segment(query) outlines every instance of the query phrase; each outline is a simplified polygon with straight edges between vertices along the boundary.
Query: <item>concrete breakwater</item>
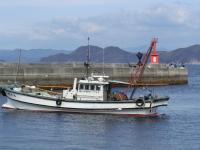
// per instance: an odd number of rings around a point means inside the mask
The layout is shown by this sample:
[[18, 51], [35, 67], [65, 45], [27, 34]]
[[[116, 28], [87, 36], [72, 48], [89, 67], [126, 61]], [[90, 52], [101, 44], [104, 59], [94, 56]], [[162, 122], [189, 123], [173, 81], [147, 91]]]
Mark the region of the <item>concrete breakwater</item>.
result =
[[[10, 64], [4, 63], [0, 65], [0, 84], [11, 84], [16, 81], [21, 83], [35, 85], [68, 85], [72, 84], [74, 77], [80, 78], [84, 76], [86, 71], [83, 64], [74, 63], [66, 64], [21, 64], [19, 67], [18, 64]], [[165, 64], [149, 65], [145, 69], [144, 74], [140, 83], [138, 84], [145, 85], [159, 85], [182, 84], [186, 84], [188, 81], [188, 72], [186, 68], [182, 67], [176, 67], [169, 65]], [[134, 67], [131, 67], [127, 64], [104, 64], [104, 68], [102, 64], [91, 64], [91, 72], [98, 74], [102, 74], [103, 71], [106, 75], [110, 76], [110, 78], [114, 80], [129, 81], [131, 74], [133, 71]]]

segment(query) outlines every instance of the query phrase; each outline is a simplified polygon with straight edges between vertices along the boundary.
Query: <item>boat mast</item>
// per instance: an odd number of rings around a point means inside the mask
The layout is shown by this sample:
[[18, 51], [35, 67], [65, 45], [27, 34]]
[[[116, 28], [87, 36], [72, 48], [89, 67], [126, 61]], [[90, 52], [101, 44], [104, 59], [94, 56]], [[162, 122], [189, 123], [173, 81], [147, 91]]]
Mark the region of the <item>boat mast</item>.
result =
[[84, 64], [84, 65], [86, 69], [86, 78], [90, 77], [89, 76], [90, 62], [90, 45], [89, 40], [90, 42], [90, 38], [88, 36], [88, 45], [87, 56], [87, 60]]
[[15, 79], [15, 83], [17, 83], [17, 78], [19, 73], [21, 62], [21, 49], [19, 49], [19, 55], [18, 59], [17, 70]]
[[103, 69], [103, 75], [105, 75], [105, 71], [104, 73], [105, 69], [105, 64], [104, 51], [104, 47], [103, 49], [103, 66], [102, 71]]

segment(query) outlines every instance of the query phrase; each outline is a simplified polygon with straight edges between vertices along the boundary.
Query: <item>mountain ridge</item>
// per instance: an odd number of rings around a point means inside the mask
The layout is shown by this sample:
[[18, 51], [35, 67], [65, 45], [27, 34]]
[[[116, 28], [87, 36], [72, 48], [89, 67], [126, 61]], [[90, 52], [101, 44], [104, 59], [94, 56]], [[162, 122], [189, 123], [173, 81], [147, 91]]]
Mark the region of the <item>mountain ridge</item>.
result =
[[[66, 50], [44, 49], [34, 49], [26, 50], [22, 49], [21, 52], [21, 63], [61, 63], [80, 62], [82, 63], [86, 61], [87, 57], [87, 53], [88, 47], [87, 45], [85, 46], [81, 46], [74, 50]], [[106, 63], [136, 63], [137, 61], [136, 52], [125, 51], [125, 50], [120, 48], [116, 46], [108, 46], [104, 48], [97, 46], [91, 45], [90, 47], [91, 51], [90, 56], [91, 62], [98, 63], [102, 63], [103, 61]], [[177, 63], [184, 64], [188, 63], [193, 64], [200, 64], [200, 44], [196, 44], [184, 48], [180, 48], [170, 51], [158, 51], [159, 55], [160, 63]], [[0, 49], [1, 54], [0, 57], [0, 62], [3, 63], [14, 63], [18, 62], [19, 56], [19, 49], [10, 50], [4, 49]], [[139, 52], [145, 53], [145, 51], [141, 51]], [[104, 56], [103, 58], [103, 54], [104, 52]]]
[[[110, 46], [103, 48], [96, 46], [91, 45], [90, 48], [90, 58], [92, 62], [98, 63], [102, 63], [103, 62], [103, 58], [105, 63], [127, 63], [133, 60], [135, 60], [136, 62], [137, 59], [134, 53], [128, 52], [123, 50], [118, 47], [114, 46]], [[41, 61], [42, 62], [49, 62], [47, 63], [55, 62], [59, 63], [60, 62], [82, 62], [86, 61], [87, 55], [88, 46], [81, 46], [79, 47], [71, 53], [69, 54], [63, 54], [59, 53], [59, 54], [47, 57], [42, 58]], [[103, 56], [103, 52], [104, 54], [104, 59]], [[103, 51], [104, 50], [104, 53]], [[124, 59], [125, 58], [127, 59]]]
[[[198, 64], [200, 63], [200, 44], [195, 44], [197, 45], [192, 45], [184, 48], [180, 48], [170, 51], [158, 51], [161, 64], [162, 63], [176, 63], [183, 64], [187, 63]], [[115, 46], [109, 46], [104, 48], [104, 62], [107, 63], [136, 63], [137, 61], [136, 53], [127, 51]], [[43, 63], [50, 63], [54, 62], [58, 63], [67, 62], [83, 62], [86, 60], [87, 56], [87, 51], [88, 47], [86, 46], [81, 46], [75, 50], [71, 53], [67, 54], [58, 54], [42, 58], [40, 61]], [[91, 52], [91, 61], [95, 63], [102, 63], [103, 61], [103, 48], [96, 46], [90, 46]], [[59, 60], [58, 58], [59, 55]]]
[[[70, 52], [71, 51], [63, 50], [46, 49], [28, 49], [30, 50], [21, 49], [21, 62], [24, 63], [35, 63], [40, 62], [40, 59], [44, 57], [46, 57], [50, 55], [55, 55], [53, 54], [61, 53], [61, 52], [66, 54]], [[13, 63], [18, 62], [20, 51], [20, 49], [9, 50], [7, 49], [1, 49], [0, 51], [1, 55], [0, 56], [0, 60], [3, 62], [9, 62]]]

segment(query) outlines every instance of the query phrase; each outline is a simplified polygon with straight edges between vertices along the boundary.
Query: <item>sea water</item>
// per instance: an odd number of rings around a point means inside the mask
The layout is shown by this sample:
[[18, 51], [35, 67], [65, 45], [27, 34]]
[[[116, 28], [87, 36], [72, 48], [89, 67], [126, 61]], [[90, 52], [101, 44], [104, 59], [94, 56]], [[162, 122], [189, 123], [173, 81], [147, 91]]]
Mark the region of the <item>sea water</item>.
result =
[[[115, 150], [119, 149], [126, 150], [191, 150], [200, 150], [200, 65], [192, 65], [188, 66], [189, 74], [189, 81], [188, 85], [165, 86], [155, 87], [152, 90], [161, 95], [166, 95], [170, 96], [169, 105], [164, 108], [160, 108], [159, 112], [163, 114], [159, 117], [133, 117], [113, 115], [93, 115], [79, 114], [57, 113], [45, 113], [21, 111], [4, 110], [0, 108], [0, 150], [28, 150], [26, 149], [35, 150], [64, 150], [68, 149], [77, 150], [97, 150], [104, 149]], [[5, 97], [0, 96], [0, 104], [5, 103]]]

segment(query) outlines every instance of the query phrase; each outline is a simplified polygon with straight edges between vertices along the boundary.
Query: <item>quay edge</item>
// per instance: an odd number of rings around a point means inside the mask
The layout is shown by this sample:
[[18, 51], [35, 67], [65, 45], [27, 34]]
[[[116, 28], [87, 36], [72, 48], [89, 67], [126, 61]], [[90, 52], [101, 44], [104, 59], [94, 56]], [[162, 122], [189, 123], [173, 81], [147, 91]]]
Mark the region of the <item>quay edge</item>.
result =
[[[71, 85], [74, 77], [81, 78], [85, 73], [85, 69], [83, 63], [54, 64], [21, 64], [17, 72], [17, 64], [11, 63], [13, 64], [4, 63], [0, 63], [0, 85], [11, 84], [15, 82], [15, 81], [26, 84], [37, 85]], [[139, 83], [141, 85], [167, 85], [184, 84], [188, 84], [188, 71], [186, 67], [176, 67], [166, 64], [148, 64], [144, 72], [142, 79]], [[102, 64], [91, 64], [91, 72], [98, 74], [104, 71], [105, 75], [110, 76], [110, 79], [114, 80], [129, 81], [131, 74], [134, 68], [127, 64], [104, 64], [104, 70]]]

